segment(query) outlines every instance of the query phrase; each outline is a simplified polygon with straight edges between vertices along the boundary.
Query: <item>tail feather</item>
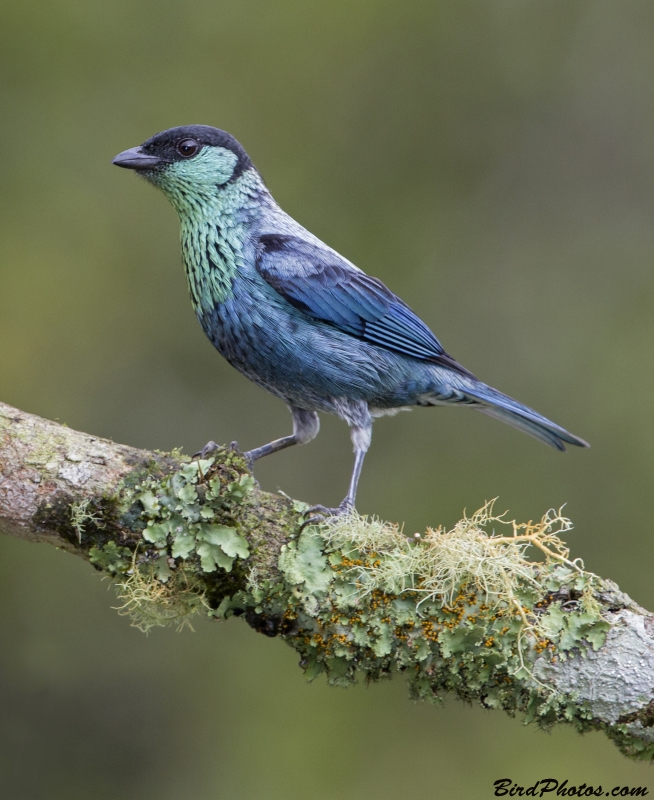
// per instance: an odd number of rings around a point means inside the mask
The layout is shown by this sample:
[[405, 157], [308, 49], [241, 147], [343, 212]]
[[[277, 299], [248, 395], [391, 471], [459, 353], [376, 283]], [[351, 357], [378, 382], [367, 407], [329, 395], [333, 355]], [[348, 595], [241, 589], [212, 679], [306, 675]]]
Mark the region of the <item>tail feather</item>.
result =
[[589, 447], [588, 443], [559, 426], [537, 412], [489, 386], [481, 383], [476, 387], [464, 390], [466, 396], [479, 403], [478, 410], [529, 434], [542, 441], [560, 450], [565, 450], [565, 443], [581, 447]]

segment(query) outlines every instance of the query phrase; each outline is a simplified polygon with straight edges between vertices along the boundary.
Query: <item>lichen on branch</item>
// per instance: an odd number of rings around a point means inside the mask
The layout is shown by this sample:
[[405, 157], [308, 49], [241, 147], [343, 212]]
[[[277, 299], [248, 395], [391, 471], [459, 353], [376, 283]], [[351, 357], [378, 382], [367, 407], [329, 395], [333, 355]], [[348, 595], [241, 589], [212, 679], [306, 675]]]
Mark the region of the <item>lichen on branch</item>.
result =
[[[578, 561], [572, 561], [560, 535], [573, 527], [561, 513], [550, 511], [537, 523], [516, 524], [494, 514], [491, 502], [447, 531], [439, 527], [407, 538], [397, 526], [352, 514], [323, 525], [290, 529], [274, 563], [251, 552], [242, 512], [256, 486], [249, 475], [232, 471], [239, 456], [225, 452], [221, 457], [187, 463], [160, 482], [151, 477], [132, 490], [131, 499], [142, 506], [145, 523], [141, 553], [134, 557], [128, 577], [120, 586], [123, 609], [144, 630], [156, 624], [183, 624], [195, 609], [220, 618], [243, 614], [254, 628], [269, 635], [279, 635], [300, 654], [300, 664], [310, 680], [323, 672], [331, 684], [346, 686], [358, 679], [377, 680], [399, 672], [406, 674], [414, 698], [435, 700], [452, 691], [466, 700], [514, 713], [521, 711], [544, 728], [565, 720], [584, 730], [593, 715], [534, 675], [535, 661], [580, 658], [602, 647], [610, 626], [598, 598], [604, 584]], [[241, 581], [209, 590], [206, 579], [216, 573], [230, 574], [236, 568]], [[180, 597], [172, 590], [181, 571]], [[542, 556], [537, 562], [528, 557], [530, 549]], [[305, 510], [296, 502], [294, 512]]]
[[517, 713], [545, 728], [563, 721], [582, 731], [604, 730], [627, 755], [650, 759], [654, 756], [654, 619], [610, 582], [586, 571], [580, 559], [572, 560], [563, 539], [572, 525], [560, 512], [549, 512], [537, 523], [517, 524], [495, 514], [491, 503], [446, 531], [440, 527], [407, 537], [398, 526], [353, 514], [320, 526], [303, 527], [305, 504], [259, 490], [240, 452], [222, 447], [209, 459], [193, 461], [178, 454], [147, 453], [79, 433], [0, 404], [0, 530], [34, 541], [47, 541], [85, 558], [117, 584], [120, 612], [145, 631], [159, 625], [186, 626], [195, 612], [221, 619], [241, 615], [256, 631], [283, 638], [300, 655], [300, 665], [310, 679], [323, 673], [331, 684], [341, 685], [405, 674], [414, 698], [436, 700], [451, 692], [464, 700]]

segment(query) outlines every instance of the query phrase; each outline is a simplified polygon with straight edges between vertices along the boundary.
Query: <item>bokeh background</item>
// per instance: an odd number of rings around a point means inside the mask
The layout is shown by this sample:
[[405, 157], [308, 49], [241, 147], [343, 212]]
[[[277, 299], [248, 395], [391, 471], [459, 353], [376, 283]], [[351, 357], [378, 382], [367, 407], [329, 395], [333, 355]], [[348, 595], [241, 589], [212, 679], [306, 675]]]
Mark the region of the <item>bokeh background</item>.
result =
[[[654, 141], [654, 5], [646, 0], [333, 0], [328, 3], [251, 0], [3, 0], [0, 14], [0, 400], [83, 430], [141, 447], [197, 449], [210, 438], [251, 448], [291, 430], [285, 407], [237, 374], [214, 352], [193, 317], [181, 266], [177, 219], [161, 194], [109, 162], [116, 153], [170, 126], [201, 122], [225, 128], [241, 139], [281, 205], [317, 235], [399, 293], [432, 326], [449, 351], [479, 376], [591, 441], [593, 449], [560, 454], [493, 420], [458, 409], [421, 410], [378, 422], [360, 487], [359, 510], [404, 522], [408, 531], [454, 521], [492, 497], [522, 520], [563, 504], [577, 526], [568, 541], [590, 570], [612, 577], [642, 605], [654, 607], [652, 505], [654, 462]], [[4, 538], [0, 547], [0, 795], [12, 800], [282, 798], [358, 800], [415, 796], [461, 799], [491, 797], [493, 780], [509, 777], [526, 786], [546, 776], [593, 784], [654, 786], [650, 767], [627, 762], [602, 735], [579, 736], [563, 728], [546, 735], [513, 720], [450, 700], [442, 707], [412, 705], [401, 680], [342, 691], [306, 682], [289, 647], [257, 635], [237, 619], [223, 624], [198, 621], [195, 634], [156, 631], [147, 638], [116, 614], [114, 592], [88, 565], [64, 553]], [[336, 504], [345, 493], [352, 458], [346, 427], [325, 418], [319, 439], [256, 465], [261, 484], [311, 502]]]

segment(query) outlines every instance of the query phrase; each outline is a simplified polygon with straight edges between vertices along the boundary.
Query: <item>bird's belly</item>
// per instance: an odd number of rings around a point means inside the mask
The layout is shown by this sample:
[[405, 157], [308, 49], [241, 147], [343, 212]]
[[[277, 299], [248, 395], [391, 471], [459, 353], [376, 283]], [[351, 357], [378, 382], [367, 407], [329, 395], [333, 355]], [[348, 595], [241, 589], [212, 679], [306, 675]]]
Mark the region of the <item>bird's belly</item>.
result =
[[243, 297], [236, 296], [216, 307], [213, 313], [201, 316], [200, 321], [209, 339], [230, 364], [251, 380], [287, 402], [302, 408], [337, 413], [340, 401], [364, 401], [374, 407], [379, 415], [417, 404], [419, 395], [433, 384], [433, 367], [361, 341], [323, 323], [315, 322], [296, 311], [265, 302], [263, 298]]
[[216, 308], [214, 315], [200, 320], [206, 333], [216, 348], [230, 364], [248, 378], [287, 402], [310, 410], [334, 411], [334, 398], [353, 397], [362, 400], [368, 385], [375, 380], [374, 371], [362, 364], [351, 368], [351, 358], [331, 342], [329, 334], [323, 334], [313, 325], [263, 305], [228, 302]]

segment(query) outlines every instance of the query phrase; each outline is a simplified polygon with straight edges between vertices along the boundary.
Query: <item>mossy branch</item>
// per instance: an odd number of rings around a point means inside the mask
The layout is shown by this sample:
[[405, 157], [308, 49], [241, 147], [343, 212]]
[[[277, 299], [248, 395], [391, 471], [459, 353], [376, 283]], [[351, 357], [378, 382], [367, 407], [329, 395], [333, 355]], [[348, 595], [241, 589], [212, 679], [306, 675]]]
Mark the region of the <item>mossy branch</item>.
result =
[[358, 679], [376, 680], [404, 672], [415, 698], [435, 700], [448, 693], [523, 717], [546, 728], [563, 721], [582, 731], [603, 730], [629, 756], [654, 759], [654, 616], [635, 604], [610, 581], [586, 572], [580, 559], [572, 560], [561, 537], [572, 525], [558, 512], [549, 512], [538, 523], [516, 524], [495, 515], [491, 503], [447, 532], [439, 527], [407, 538], [397, 526], [352, 515], [324, 526], [301, 529], [306, 504], [259, 490], [239, 452], [224, 447], [208, 460], [192, 461], [180, 455], [146, 452], [93, 437], [0, 404], [0, 531], [31, 541], [46, 541], [82, 557], [115, 580], [120, 600], [119, 610], [145, 631], [158, 624], [182, 627], [198, 612], [218, 618], [241, 616], [260, 633], [283, 638], [300, 653], [300, 665], [310, 679], [323, 672], [331, 684], [347, 685]]

